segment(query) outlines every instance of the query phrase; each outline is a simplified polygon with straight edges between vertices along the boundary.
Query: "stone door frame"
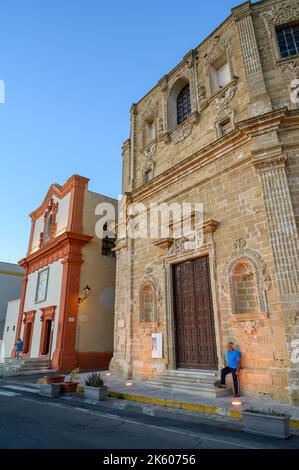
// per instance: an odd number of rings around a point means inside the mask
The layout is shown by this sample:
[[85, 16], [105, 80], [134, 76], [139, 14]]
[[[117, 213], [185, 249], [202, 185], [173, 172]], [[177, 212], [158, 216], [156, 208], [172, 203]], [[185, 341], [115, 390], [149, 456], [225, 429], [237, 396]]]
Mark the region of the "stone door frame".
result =
[[213, 308], [215, 332], [216, 348], [218, 363], [218, 371], [223, 367], [222, 344], [220, 333], [220, 321], [217, 297], [216, 282], [215, 257], [215, 248], [212, 239], [208, 245], [204, 244], [202, 247], [191, 252], [180, 253], [168, 256], [164, 260], [165, 282], [165, 289], [166, 297], [165, 301], [166, 315], [166, 334], [164, 339], [165, 365], [167, 369], [175, 370], [177, 367], [175, 348], [174, 317], [174, 303], [173, 280], [173, 265], [193, 260], [204, 256], [208, 256], [209, 260], [212, 303]]

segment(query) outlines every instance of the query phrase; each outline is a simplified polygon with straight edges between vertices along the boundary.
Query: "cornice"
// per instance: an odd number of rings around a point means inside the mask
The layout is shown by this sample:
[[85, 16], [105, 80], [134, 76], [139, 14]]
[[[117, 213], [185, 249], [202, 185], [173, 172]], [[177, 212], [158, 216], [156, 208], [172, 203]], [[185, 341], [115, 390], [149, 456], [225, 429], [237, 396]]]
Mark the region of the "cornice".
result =
[[84, 246], [94, 238], [92, 236], [71, 232], [65, 232], [60, 235], [40, 248], [40, 249], [19, 261], [19, 265], [23, 267], [30, 267], [31, 265], [43, 260], [44, 258], [48, 258], [61, 250], [62, 256], [64, 252], [63, 250], [73, 244]]
[[[179, 176], [184, 177], [187, 172], [191, 172], [197, 169], [213, 162], [219, 158], [229, 154], [249, 142], [257, 135], [265, 133], [278, 128], [287, 118], [289, 112], [287, 108], [283, 108], [279, 110], [272, 111], [261, 116], [254, 117], [240, 122], [236, 124], [236, 129], [228, 135], [211, 143], [209, 145], [183, 160], [159, 175], [145, 185], [139, 187], [130, 193], [131, 199], [135, 201], [144, 199], [154, 194], [159, 190], [174, 183]], [[243, 159], [236, 164], [241, 166], [244, 163]]]
[[55, 184], [52, 184], [49, 189], [41, 205], [34, 211], [30, 215], [31, 219], [34, 220], [41, 216], [44, 213], [51, 198], [54, 194], [58, 199], [61, 199], [75, 187], [86, 187], [90, 179], [78, 175], [74, 175], [69, 178], [65, 184], [61, 187]]

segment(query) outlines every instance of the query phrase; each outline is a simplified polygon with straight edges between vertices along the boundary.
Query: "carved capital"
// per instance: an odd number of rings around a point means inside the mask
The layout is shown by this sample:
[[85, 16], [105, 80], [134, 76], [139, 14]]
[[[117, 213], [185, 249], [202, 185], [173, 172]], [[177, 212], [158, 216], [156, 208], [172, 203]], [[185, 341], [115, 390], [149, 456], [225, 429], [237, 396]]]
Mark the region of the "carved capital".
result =
[[254, 160], [253, 163], [257, 172], [259, 173], [280, 168], [285, 167], [287, 160], [287, 156], [285, 155], [281, 155], [279, 156], [267, 158], [264, 158], [260, 160]]

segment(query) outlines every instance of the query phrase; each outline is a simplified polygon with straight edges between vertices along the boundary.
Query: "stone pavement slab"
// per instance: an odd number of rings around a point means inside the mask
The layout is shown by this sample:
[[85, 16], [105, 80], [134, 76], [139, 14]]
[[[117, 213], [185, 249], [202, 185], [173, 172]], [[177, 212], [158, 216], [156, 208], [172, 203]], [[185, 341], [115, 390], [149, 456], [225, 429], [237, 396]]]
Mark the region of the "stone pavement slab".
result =
[[[290, 422], [291, 427], [299, 429], [299, 407], [280, 403], [274, 401], [261, 399], [254, 397], [245, 396], [240, 399], [241, 405], [233, 405], [234, 397], [209, 398], [182, 392], [174, 391], [163, 388], [154, 387], [140, 381], [134, 380], [127, 380], [120, 376], [109, 371], [100, 372], [105, 383], [108, 387], [110, 396], [116, 398], [121, 398], [132, 401], [148, 404], [157, 405], [191, 411], [230, 417], [240, 419], [244, 410], [251, 407], [262, 410], [273, 409], [291, 416]], [[83, 387], [86, 376], [90, 373], [79, 373], [78, 380]]]

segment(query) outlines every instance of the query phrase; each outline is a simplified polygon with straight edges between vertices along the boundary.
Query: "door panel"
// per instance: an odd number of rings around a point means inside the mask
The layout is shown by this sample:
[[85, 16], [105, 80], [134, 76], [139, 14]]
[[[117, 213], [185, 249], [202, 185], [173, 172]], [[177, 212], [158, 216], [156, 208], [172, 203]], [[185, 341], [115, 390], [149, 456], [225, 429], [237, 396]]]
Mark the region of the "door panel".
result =
[[174, 265], [173, 270], [174, 294], [174, 314], [177, 368], [206, 369], [214, 370], [218, 368], [217, 361], [213, 310], [211, 292], [209, 265], [209, 261], [208, 257], [203, 257], [198, 259]]

